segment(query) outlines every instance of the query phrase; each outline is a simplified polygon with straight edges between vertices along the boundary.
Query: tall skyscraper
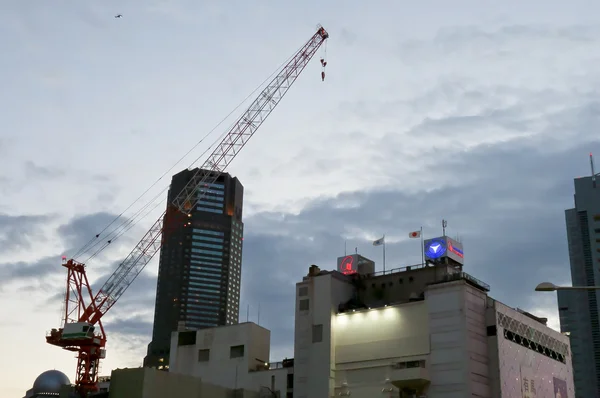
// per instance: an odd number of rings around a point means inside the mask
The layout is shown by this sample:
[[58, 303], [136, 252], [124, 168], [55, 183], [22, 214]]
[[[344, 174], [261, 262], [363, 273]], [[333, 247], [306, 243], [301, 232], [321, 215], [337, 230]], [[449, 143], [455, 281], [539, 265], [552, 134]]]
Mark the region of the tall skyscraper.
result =
[[[570, 334], [576, 397], [600, 397], [600, 325], [599, 321], [600, 305], [600, 291], [596, 290], [582, 291], [563, 291], [558, 291], [559, 314], [562, 333]], [[575, 208], [565, 210], [572, 284], [574, 286], [600, 286], [600, 175], [575, 179]]]
[[[168, 368], [171, 333], [183, 324], [186, 328], [195, 329], [234, 324], [238, 324], [243, 234], [242, 211], [243, 207], [243, 187], [238, 179], [222, 172], [214, 184], [200, 188], [198, 193], [204, 195], [188, 218], [183, 219], [168, 207], [164, 223], [165, 227], [164, 240], [160, 255], [152, 339], [143, 364], [147, 367]], [[168, 200], [170, 204], [199, 169], [183, 171], [173, 176], [168, 195]]]

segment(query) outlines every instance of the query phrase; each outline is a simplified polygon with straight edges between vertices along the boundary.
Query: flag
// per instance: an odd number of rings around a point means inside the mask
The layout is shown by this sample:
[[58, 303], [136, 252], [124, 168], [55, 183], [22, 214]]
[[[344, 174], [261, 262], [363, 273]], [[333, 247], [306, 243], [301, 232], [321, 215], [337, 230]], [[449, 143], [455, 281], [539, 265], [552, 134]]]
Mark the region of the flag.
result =
[[385, 241], [385, 237], [383, 237], [374, 241], [373, 242], [373, 246], [378, 246], [383, 245]]
[[419, 238], [421, 235], [421, 231], [414, 231], [409, 233], [409, 238]]

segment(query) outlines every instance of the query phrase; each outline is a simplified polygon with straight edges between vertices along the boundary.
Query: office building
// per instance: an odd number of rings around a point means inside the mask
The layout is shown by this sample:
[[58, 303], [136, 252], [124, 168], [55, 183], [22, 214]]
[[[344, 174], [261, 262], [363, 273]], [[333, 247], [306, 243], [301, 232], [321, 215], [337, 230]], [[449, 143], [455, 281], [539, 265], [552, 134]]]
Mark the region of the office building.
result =
[[[600, 302], [599, 290], [588, 291], [558, 291], [558, 300], [561, 331], [569, 335], [573, 354], [573, 365], [576, 393], [576, 397], [600, 397], [600, 326], [599, 322]], [[600, 286], [600, 176], [575, 178], [575, 207], [565, 211], [572, 284], [574, 286]]]
[[[200, 188], [197, 193], [202, 196], [195, 209], [185, 219], [168, 205], [164, 223], [164, 241], [160, 255], [152, 339], [143, 366], [168, 370], [171, 333], [181, 328], [198, 329], [238, 323], [243, 233], [242, 211], [243, 205], [243, 187], [238, 180], [226, 173], [221, 173], [214, 184]], [[171, 203], [196, 172], [208, 172], [197, 169], [183, 171], [173, 176], [167, 202]]]

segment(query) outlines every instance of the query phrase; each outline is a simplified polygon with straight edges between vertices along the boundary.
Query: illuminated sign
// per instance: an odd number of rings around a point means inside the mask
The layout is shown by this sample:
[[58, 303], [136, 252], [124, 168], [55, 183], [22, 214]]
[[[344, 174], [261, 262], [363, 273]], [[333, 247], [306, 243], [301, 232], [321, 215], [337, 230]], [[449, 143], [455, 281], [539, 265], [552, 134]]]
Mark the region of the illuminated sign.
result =
[[426, 256], [431, 259], [437, 259], [441, 257], [447, 252], [446, 243], [443, 239], [437, 238], [431, 240], [426, 243], [424, 250]]
[[350, 255], [348, 256], [342, 257], [338, 268], [339, 272], [344, 273], [342, 274], [348, 275], [353, 274], [357, 272], [356, 267], [356, 265], [354, 265], [354, 256]]
[[337, 258], [337, 271], [345, 275], [349, 275], [358, 274], [365, 275], [373, 273], [375, 270], [375, 264], [373, 261], [366, 258], [358, 254], [353, 254], [349, 255], [345, 255]]
[[464, 265], [464, 255], [462, 243], [446, 236], [429, 239], [424, 242], [424, 248], [423, 248], [425, 257], [430, 260], [434, 260], [438, 261], [442, 259], [450, 259], [453, 263], [457, 263], [460, 265]]
[[463, 251], [454, 245], [453, 246], [452, 242], [448, 241], [447, 248], [448, 251], [455, 254], [461, 258], [464, 258], [464, 254]]

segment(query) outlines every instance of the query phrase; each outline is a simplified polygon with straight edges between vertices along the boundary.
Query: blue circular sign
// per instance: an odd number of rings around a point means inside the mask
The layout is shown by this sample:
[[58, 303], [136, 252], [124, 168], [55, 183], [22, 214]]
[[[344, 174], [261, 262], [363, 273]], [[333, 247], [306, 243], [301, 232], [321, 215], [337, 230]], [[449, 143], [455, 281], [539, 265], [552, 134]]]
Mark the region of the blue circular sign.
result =
[[427, 243], [424, 249], [425, 255], [429, 258], [433, 259], [437, 259], [443, 256], [447, 252], [446, 244], [445, 240], [441, 239], [433, 239]]

